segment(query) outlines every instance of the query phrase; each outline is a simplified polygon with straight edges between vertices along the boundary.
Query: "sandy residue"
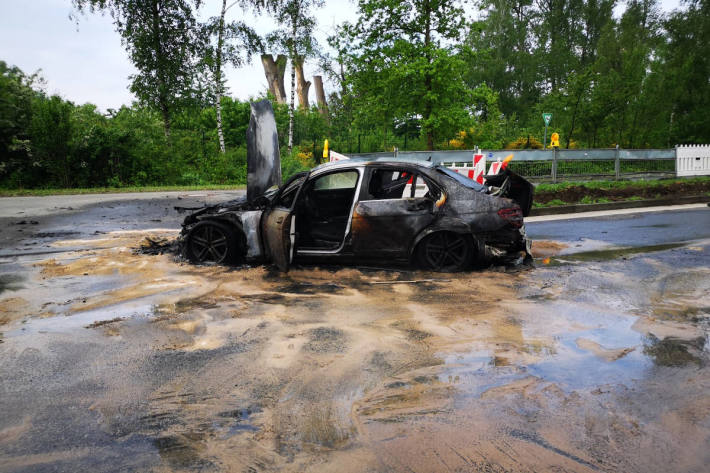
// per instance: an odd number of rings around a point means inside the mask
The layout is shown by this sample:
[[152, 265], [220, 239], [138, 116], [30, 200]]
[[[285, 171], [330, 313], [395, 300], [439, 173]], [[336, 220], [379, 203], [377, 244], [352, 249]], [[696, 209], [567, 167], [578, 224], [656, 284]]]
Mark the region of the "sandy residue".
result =
[[565, 249], [569, 247], [569, 245], [561, 242], [552, 241], [548, 240], [536, 240], [532, 242], [532, 255], [535, 257], [546, 257], [553, 256], [557, 255]]
[[649, 296], [647, 309], [654, 318], [664, 320], [682, 322], [697, 319], [710, 318], [710, 268], [695, 268], [687, 271], [670, 272], [663, 271], [651, 286], [653, 290]]
[[11, 297], [0, 300], [0, 326], [1, 326], [22, 318], [26, 316], [31, 307], [28, 301], [21, 297]]
[[20, 436], [27, 432], [31, 427], [31, 416], [25, 416], [20, 423], [10, 426], [0, 430], [0, 444], [5, 442], [9, 442], [17, 440]]
[[615, 361], [625, 356], [631, 352], [634, 351], [635, 347], [629, 347], [612, 349], [604, 347], [598, 343], [585, 338], [578, 338], [576, 341], [577, 346], [582, 349], [592, 352], [596, 356], [609, 362]]
[[[708, 377], [702, 363], [691, 363], [686, 372], [695, 379], [666, 379], [664, 370], [634, 371], [634, 377], [657, 376], [639, 391], [628, 381], [579, 388], [572, 373], [564, 384], [532, 373], [542, 365], [560, 363], [562, 374], [576, 369], [615, 368], [646, 354], [641, 348], [619, 363], [606, 363], [627, 354], [589, 340], [582, 332], [606, 329], [653, 334], [645, 316], [630, 331], [630, 307], [642, 307], [645, 296], [632, 296], [641, 283], [625, 274], [594, 267], [534, 270], [520, 273], [485, 271], [447, 275], [425, 272], [296, 267], [286, 275], [267, 267], [233, 268], [179, 264], [168, 256], [134, 255], [130, 250], [141, 237], [135, 234], [123, 248], [101, 248], [49, 259], [40, 266], [44, 284], [73, 289], [71, 302], [55, 305], [57, 312], [81, 316], [83, 306], [106, 312], [140, 301], [154, 305], [145, 316], [110, 323], [112, 339], [97, 330], [81, 330], [92, 344], [108, 344], [106, 359], [95, 359], [86, 378], [70, 382], [102, 387], [92, 394], [91, 411], [103, 432], [118, 439], [147, 439], [159, 458], [154, 471], [195, 471], [205, 466], [224, 471], [664, 471], [665, 444], [672, 443], [671, 456], [689, 454], [687, 471], [703, 462], [700, 446], [707, 438], [708, 407], [702, 400]], [[596, 357], [565, 345], [567, 339]], [[674, 399], [668, 411], [657, 399]], [[689, 396], [672, 396], [677, 385]], [[419, 283], [371, 284], [412, 280]]]
[[[438, 380], [437, 374], [444, 360], [436, 354], [442, 347], [469, 342], [460, 333], [466, 326], [476, 338], [474, 320], [482, 320], [511, 289], [517, 276], [476, 274], [455, 276], [450, 283], [428, 284], [425, 290], [407, 285], [372, 285], [368, 282], [413, 277], [389, 271], [369, 273], [353, 270], [296, 269], [287, 275], [276, 275], [261, 267], [232, 272], [213, 271], [209, 277], [215, 288], [202, 295], [161, 305], [153, 325], [156, 348], [187, 353], [208, 352], [219, 358], [184, 379], [154, 387], [150, 399], [151, 416], [161, 419], [181, 418], [180, 424], [164, 421], [165, 427], [156, 432], [154, 423], [143, 427], [143, 434], [168, 438], [179, 446], [172, 449], [203, 456], [210, 452], [224, 465], [255, 466], [266, 459], [275, 467], [288, 471], [292, 469], [346, 471], [345, 465], [312, 463], [313, 449], [335, 450], [332, 457], [374, 460], [370, 453], [357, 448], [363, 423], [387, 421], [442, 412], [450, 408], [453, 385]], [[221, 415], [236, 405], [253, 409], [248, 420], [240, 421], [253, 426], [256, 432], [239, 435], [229, 434], [230, 421]], [[215, 419], [215, 430], [184, 446], [186, 431], [193, 432], [206, 419]], [[420, 299], [428, 291], [444, 289], [452, 296], [443, 304]], [[480, 298], [488, 307], [483, 311], [470, 309], [471, 289], [485, 291]], [[123, 328], [123, 339], [131, 339], [136, 328], [130, 325]], [[440, 275], [417, 274], [413, 278], [432, 279]], [[521, 340], [520, 335], [502, 333], [501, 337]], [[232, 453], [238, 445], [240, 453], [238, 460]], [[110, 417], [111, 409], [101, 409]]]

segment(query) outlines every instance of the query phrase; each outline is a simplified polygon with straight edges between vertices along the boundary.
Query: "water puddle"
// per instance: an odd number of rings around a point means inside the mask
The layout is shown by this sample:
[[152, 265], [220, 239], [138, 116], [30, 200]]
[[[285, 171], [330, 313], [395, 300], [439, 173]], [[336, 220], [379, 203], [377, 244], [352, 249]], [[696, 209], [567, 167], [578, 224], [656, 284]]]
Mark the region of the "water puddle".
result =
[[135, 301], [131, 303], [81, 312], [71, 315], [62, 315], [46, 318], [31, 318], [27, 320], [19, 327], [5, 333], [9, 337], [54, 333], [72, 333], [83, 328], [98, 328], [115, 322], [137, 318], [150, 317], [154, 314], [155, 306], [150, 302]]
[[626, 259], [629, 257], [641, 254], [645, 254], [664, 251], [684, 247], [688, 243], [673, 243], [666, 244], [636, 247], [610, 248], [590, 251], [586, 251], [571, 253], [563, 253], [558, 256], [551, 257], [551, 264], [563, 264], [589, 262], [597, 262], [621, 259]]

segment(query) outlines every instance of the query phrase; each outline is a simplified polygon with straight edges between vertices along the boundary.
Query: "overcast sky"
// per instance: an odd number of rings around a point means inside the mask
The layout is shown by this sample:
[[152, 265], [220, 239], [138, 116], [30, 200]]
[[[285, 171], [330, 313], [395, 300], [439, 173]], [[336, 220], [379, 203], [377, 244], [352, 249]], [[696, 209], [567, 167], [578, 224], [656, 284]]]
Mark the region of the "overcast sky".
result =
[[[89, 14], [78, 17], [78, 24], [68, 18], [71, 13], [71, 0], [0, 0], [0, 60], [19, 67], [28, 74], [40, 70], [47, 83], [46, 91], [51, 94], [57, 94], [78, 104], [94, 103], [104, 110], [131, 103], [135, 98], [128, 90], [128, 77], [134, 71], [109, 15]], [[227, 71], [227, 84], [231, 95], [243, 99], [257, 95], [266, 89], [267, 85], [259, 58], [255, 57], [252, 65]], [[356, 8], [352, 0], [326, 0], [325, 6], [316, 15], [319, 22], [315, 36], [324, 47], [328, 34], [342, 22], [356, 20]], [[277, 27], [267, 15], [256, 17], [251, 13], [244, 14], [236, 5], [227, 12], [228, 19], [239, 19], [240, 15], [262, 35], [271, 31]], [[199, 14], [204, 18], [219, 15], [221, 0], [206, 0]], [[662, 0], [662, 7], [667, 11], [677, 7], [679, 0]], [[306, 73], [308, 77], [318, 73], [316, 64], [306, 64]], [[326, 84], [327, 91], [333, 89], [333, 84]], [[314, 101], [314, 92], [311, 86], [311, 100]], [[287, 93], [290, 84], [287, 77]]]

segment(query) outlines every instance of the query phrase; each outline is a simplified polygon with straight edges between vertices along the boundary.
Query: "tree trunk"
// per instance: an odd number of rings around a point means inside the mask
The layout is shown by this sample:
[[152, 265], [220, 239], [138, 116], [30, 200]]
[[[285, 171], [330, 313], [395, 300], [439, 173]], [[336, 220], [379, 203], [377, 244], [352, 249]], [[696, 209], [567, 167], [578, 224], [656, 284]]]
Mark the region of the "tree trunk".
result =
[[[164, 123], [164, 131], [166, 139], [170, 139], [171, 130], [170, 119], [170, 113], [165, 81], [162, 72], [159, 67], [157, 72], [158, 86], [158, 96], [159, 106]], [[160, 21], [160, 12], [157, 0], [153, 0], [151, 7], [152, 23], [153, 45], [156, 56], [156, 63], [159, 64], [163, 61], [163, 53], [161, 40]]]
[[277, 103], [284, 104], [287, 102], [286, 97], [284, 79], [287, 57], [279, 54], [275, 62], [271, 54], [262, 54], [261, 59], [269, 90], [276, 99]]
[[577, 114], [581, 100], [583, 94], [585, 90], [585, 86], [581, 86], [580, 87], [578, 83], [577, 92], [577, 99], [574, 108], [570, 128], [567, 134], [566, 141], [566, 148], [569, 149], [572, 138], [575, 128]]
[[328, 107], [324, 90], [323, 84], [322, 77], [318, 75], [313, 77], [313, 84], [314, 84], [317, 101], [320, 113], [324, 118], [328, 119]]
[[164, 132], [167, 139], [169, 140], [171, 135], [171, 124], [170, 113], [168, 108], [165, 102], [161, 100], [160, 107], [161, 114], [163, 118], [164, 126]]
[[[432, 79], [430, 67], [432, 61], [430, 49], [431, 41], [431, 8], [428, 0], [425, 4], [425, 9], [424, 13], [426, 22], [425, 29], [425, 37], [424, 41], [427, 64], [427, 69], [425, 73], [425, 89], [427, 93], [425, 99], [423, 119], [425, 123], [429, 121], [433, 110], [433, 106], [431, 98], [432, 86]], [[427, 130], [426, 134], [427, 138], [427, 150], [434, 150], [434, 143], [433, 132], [430, 124], [427, 124]]]
[[289, 153], [292, 153], [293, 143], [294, 113], [295, 91], [295, 43], [297, 31], [296, 18], [292, 19], [293, 31], [292, 29], [291, 46], [291, 84], [290, 93], [289, 116], [289, 125], [288, 148]]
[[304, 58], [303, 56], [296, 56], [295, 67], [296, 76], [297, 82], [297, 91], [298, 95], [299, 105], [302, 109], [307, 110], [309, 109], [309, 104], [308, 95], [311, 82], [306, 80], [304, 74], [303, 68]]
[[282, 54], [278, 54], [276, 61], [276, 65], [278, 74], [277, 79], [277, 83], [282, 102], [279, 102], [284, 104], [286, 103], [285, 80], [284, 82], [285, 72], [286, 68], [288, 59], [286, 55]]
[[223, 132], [221, 108], [222, 86], [221, 69], [223, 40], [224, 22], [226, 11], [226, 0], [223, 0], [219, 26], [216, 59], [216, 68], [215, 72], [216, 90], [215, 104], [216, 112], [217, 128], [220, 150], [223, 155], [226, 151]]

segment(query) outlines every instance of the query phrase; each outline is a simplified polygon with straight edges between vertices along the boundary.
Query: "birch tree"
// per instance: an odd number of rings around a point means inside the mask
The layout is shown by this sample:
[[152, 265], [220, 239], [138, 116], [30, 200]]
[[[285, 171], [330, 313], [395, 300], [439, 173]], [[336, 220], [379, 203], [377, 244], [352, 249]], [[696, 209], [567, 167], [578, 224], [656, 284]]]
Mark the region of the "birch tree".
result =
[[290, 153], [293, 147], [293, 132], [296, 82], [296, 68], [299, 62], [302, 63], [304, 57], [311, 54], [315, 48], [315, 43], [312, 34], [316, 19], [310, 15], [311, 9], [323, 6], [324, 0], [276, 0], [268, 6], [281, 28], [270, 35], [270, 43], [281, 46], [288, 51], [291, 67], [291, 84], [289, 110], [289, 125], [288, 148]]
[[[211, 74], [213, 86], [218, 138], [221, 154], [226, 152], [223, 130], [221, 100], [225, 90], [225, 82], [223, 76], [223, 67], [227, 65], [238, 67], [251, 62], [251, 54], [264, 49], [260, 38], [254, 30], [242, 21], [235, 21], [227, 22], [225, 17], [228, 10], [239, 2], [234, 2], [227, 6], [227, 0], [222, 0], [220, 15], [209, 19], [203, 26], [203, 37], [210, 38], [205, 44], [205, 48], [202, 55], [204, 64]], [[242, 6], [246, 6], [246, 2], [241, 2]]]
[[130, 89], [137, 97], [141, 103], [157, 107], [161, 114], [166, 137], [170, 137], [172, 115], [184, 101], [190, 100], [199, 61], [199, 52], [204, 41], [192, 9], [200, 6], [202, 0], [71, 0], [77, 12], [109, 12], [137, 73], [130, 76], [131, 83]]

